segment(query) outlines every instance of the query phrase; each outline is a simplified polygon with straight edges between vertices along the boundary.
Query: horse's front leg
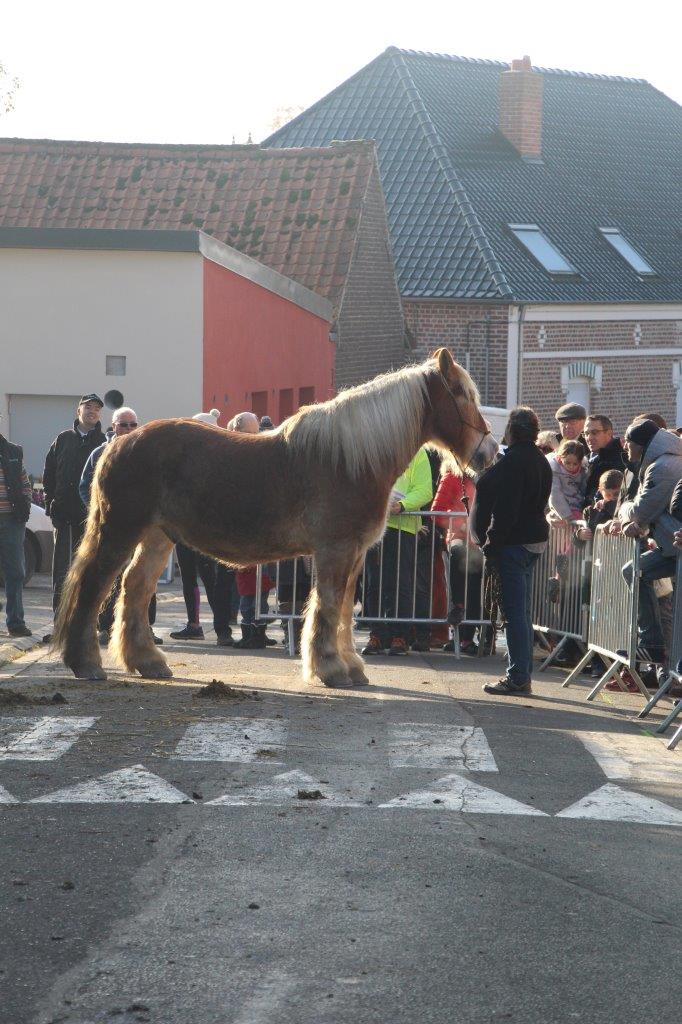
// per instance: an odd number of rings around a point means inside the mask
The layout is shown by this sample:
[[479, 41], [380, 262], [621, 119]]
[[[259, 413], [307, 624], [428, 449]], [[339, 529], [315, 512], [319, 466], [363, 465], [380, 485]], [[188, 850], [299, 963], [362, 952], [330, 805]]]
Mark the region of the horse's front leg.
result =
[[347, 667], [350, 678], [354, 686], [361, 686], [368, 685], [369, 681], [365, 672], [365, 663], [355, 649], [352, 630], [352, 618], [355, 601], [355, 593], [358, 576], [363, 564], [364, 558], [364, 552], [358, 558], [349, 576], [342, 604], [338, 631], [339, 641], [339, 652]]
[[301, 644], [304, 678], [310, 683], [317, 675], [325, 686], [333, 688], [349, 688], [353, 685], [346, 662], [338, 651], [341, 606], [346, 592], [347, 582], [353, 563], [349, 558], [316, 553], [317, 583], [309, 598]]
[[116, 615], [112, 637], [112, 648], [117, 659], [131, 671], [137, 670], [145, 678], [159, 679], [172, 677], [172, 672], [163, 656], [155, 645], [148, 618], [149, 603], [156, 589], [157, 582], [174, 544], [159, 527], [152, 527], [142, 539], [135, 552], [133, 559], [123, 575], [121, 590], [116, 609]]

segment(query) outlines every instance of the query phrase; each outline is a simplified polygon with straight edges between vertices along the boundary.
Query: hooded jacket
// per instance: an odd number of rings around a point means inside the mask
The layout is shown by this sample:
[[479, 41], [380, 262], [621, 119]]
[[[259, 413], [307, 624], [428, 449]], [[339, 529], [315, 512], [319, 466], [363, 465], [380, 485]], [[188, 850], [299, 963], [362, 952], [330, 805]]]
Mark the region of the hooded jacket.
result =
[[634, 522], [644, 529], [649, 529], [655, 541], [667, 556], [675, 553], [672, 543], [672, 535], [680, 526], [679, 521], [671, 513], [671, 504], [676, 510], [680, 502], [673, 503], [673, 496], [682, 478], [682, 439], [664, 429], [659, 429], [649, 443], [643, 454], [639, 470], [639, 486], [634, 500], [622, 504], [618, 515], [622, 523]]

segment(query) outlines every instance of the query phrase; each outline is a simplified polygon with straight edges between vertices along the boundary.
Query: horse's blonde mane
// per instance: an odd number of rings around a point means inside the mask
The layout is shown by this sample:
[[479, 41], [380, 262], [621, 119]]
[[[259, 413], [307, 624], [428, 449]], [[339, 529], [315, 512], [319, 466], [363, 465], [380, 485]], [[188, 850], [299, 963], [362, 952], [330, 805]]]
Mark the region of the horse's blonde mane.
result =
[[381, 375], [370, 381], [343, 391], [333, 399], [300, 410], [279, 428], [284, 439], [302, 454], [314, 455], [329, 462], [336, 468], [342, 463], [351, 477], [357, 479], [368, 470], [379, 470], [388, 463], [406, 466], [420, 446], [424, 407], [428, 399], [425, 371], [429, 364], [425, 363]]

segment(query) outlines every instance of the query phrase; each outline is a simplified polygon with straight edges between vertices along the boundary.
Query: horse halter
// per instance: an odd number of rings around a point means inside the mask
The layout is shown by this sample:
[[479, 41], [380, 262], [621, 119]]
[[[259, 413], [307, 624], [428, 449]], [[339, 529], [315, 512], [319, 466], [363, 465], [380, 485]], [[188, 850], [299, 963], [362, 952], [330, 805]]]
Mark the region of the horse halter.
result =
[[458, 402], [457, 397], [454, 393], [443, 373], [439, 369], [438, 373], [444, 388], [452, 399], [454, 404], [461, 424], [468, 427], [481, 435], [479, 442], [464, 467], [464, 473], [468, 470], [473, 460], [477, 454], [486, 437], [492, 434], [490, 427], [484, 431], [479, 427], [471, 423], [462, 415]]

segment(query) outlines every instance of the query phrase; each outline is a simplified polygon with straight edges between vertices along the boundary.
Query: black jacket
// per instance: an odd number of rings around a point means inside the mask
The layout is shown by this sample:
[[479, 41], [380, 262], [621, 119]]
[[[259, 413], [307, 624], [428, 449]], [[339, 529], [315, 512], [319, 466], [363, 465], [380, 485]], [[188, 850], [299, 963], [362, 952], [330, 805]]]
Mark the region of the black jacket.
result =
[[503, 546], [537, 543], [547, 540], [549, 531], [545, 513], [552, 486], [552, 472], [547, 459], [532, 441], [521, 441], [510, 446], [503, 457], [482, 475], [477, 482], [476, 495], [471, 515], [474, 537], [487, 555], [492, 555]]
[[596, 458], [588, 460], [586, 484], [585, 505], [592, 505], [599, 490], [599, 479], [604, 472], [615, 469], [624, 472], [626, 467], [625, 456], [619, 438], [614, 437], [606, 446], [598, 451]]
[[24, 493], [23, 478], [23, 449], [19, 446], [8, 441], [4, 436], [0, 435], [0, 465], [3, 471], [9, 499], [13, 512], [13, 518], [24, 524], [29, 518], [31, 506], [31, 498]]
[[53, 443], [46, 457], [43, 479], [46, 511], [56, 525], [67, 523], [76, 524], [82, 522], [86, 515], [86, 511], [81, 501], [78, 488], [85, 463], [93, 450], [103, 444], [106, 439], [100, 424], [84, 436], [76, 429], [77, 419], [73, 428], [60, 433]]

